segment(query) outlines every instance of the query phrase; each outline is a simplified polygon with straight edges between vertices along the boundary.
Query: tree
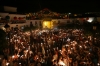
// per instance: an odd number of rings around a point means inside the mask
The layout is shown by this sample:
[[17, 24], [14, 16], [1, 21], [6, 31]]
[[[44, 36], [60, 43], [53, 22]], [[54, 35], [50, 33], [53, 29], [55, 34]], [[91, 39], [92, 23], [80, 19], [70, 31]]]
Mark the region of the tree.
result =
[[4, 53], [2, 52], [4, 51], [2, 50], [6, 48], [8, 44], [7, 43], [6, 36], [6, 32], [4, 30], [0, 29], [0, 54]]

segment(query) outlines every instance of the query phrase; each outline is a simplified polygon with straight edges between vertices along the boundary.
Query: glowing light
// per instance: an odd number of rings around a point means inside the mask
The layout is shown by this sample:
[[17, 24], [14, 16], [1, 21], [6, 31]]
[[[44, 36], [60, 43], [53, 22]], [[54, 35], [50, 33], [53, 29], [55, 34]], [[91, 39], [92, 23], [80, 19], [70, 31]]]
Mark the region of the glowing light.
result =
[[77, 14], [74, 14], [74, 16], [77, 16]]
[[3, 30], [7, 30], [3, 27], [2, 28]]
[[82, 46], [79, 47], [82, 48]]
[[64, 66], [66, 64], [62, 61], [61, 61], [57, 64], [62, 65]]
[[20, 62], [19, 64], [21, 64]]
[[66, 46], [70, 46], [68, 45], [66, 44]]
[[100, 64], [100, 63], [96, 64], [99, 66]]
[[69, 14], [71, 14], [70, 12]]
[[91, 19], [90, 17], [87, 21], [91, 23], [91, 22], [95, 19], [91, 17]]
[[69, 37], [67, 40], [68, 41], [70, 41]]
[[13, 59], [15, 56], [12, 56]]
[[6, 63], [7, 66], [10, 64], [8, 63]]
[[47, 22], [45, 22], [44, 25], [47, 26]]
[[73, 49], [72, 47], [71, 50]]
[[43, 24], [43, 28], [50, 28], [50, 30], [53, 26], [52, 27], [53, 23], [50, 21], [44, 21]]

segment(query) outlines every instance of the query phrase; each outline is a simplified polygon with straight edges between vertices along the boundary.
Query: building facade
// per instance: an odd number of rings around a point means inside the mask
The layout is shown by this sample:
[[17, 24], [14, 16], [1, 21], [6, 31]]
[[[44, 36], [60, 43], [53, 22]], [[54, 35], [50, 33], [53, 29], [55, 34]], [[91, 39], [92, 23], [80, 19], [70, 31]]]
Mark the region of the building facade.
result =
[[[56, 27], [60, 24], [64, 25], [69, 23], [78, 22], [83, 23], [85, 21], [89, 22], [93, 22], [95, 19], [94, 17], [79, 18], [70, 18], [67, 16], [65, 15], [67, 14], [63, 15], [63, 17], [59, 14], [48, 10], [49, 9], [44, 9], [46, 10], [43, 10], [34, 14], [30, 16], [30, 14], [28, 15], [14, 14], [4, 13], [0, 13], [0, 28], [3, 28], [5, 24], [7, 21], [4, 22], [4, 24], [2, 24], [4, 19], [6, 20], [6, 16], [9, 16], [9, 21], [8, 19], [9, 22], [8, 23], [10, 26], [10, 28], [15, 27], [16, 27], [17, 24], [19, 29], [20, 28], [23, 26], [30, 26], [30, 22], [32, 22], [33, 26], [37, 26], [38, 27], [42, 26], [42, 28], [47, 28], [52, 29]], [[100, 17], [96, 17], [96, 19], [98, 22], [100, 22]], [[41, 18], [39, 19], [33, 19], [35, 18]], [[58, 17], [62, 17], [62, 18], [58, 18]], [[29, 18], [31, 19], [26, 19]], [[57, 18], [54, 18], [55, 17]]]

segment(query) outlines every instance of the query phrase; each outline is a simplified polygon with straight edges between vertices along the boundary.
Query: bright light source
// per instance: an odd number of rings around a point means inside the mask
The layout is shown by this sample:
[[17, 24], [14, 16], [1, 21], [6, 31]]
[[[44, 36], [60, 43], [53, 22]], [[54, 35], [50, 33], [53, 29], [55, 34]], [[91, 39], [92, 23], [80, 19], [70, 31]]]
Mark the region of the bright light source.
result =
[[62, 61], [61, 61], [57, 64], [62, 65], [64, 66], [66, 64]]
[[95, 18], [89, 18], [87, 21], [91, 23], [94, 19]]
[[53, 23], [54, 22], [48, 21], [44, 21], [43, 24], [43, 28], [50, 28], [50, 30], [53, 26], [52, 27]]
[[70, 12], [69, 14], [71, 14]]
[[47, 26], [47, 22], [45, 22], [44, 25]]
[[13, 59], [15, 56], [12, 56]]
[[20, 62], [19, 64], [21, 64]]
[[6, 63], [7, 66], [10, 64], [8, 63]]
[[100, 64], [100, 63], [96, 64], [99, 66]]

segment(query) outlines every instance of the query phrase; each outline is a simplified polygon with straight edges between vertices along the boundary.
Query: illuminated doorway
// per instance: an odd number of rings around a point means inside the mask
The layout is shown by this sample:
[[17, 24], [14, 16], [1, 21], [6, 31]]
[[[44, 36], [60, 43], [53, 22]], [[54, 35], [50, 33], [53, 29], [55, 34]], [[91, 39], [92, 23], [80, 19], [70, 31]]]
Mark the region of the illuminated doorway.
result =
[[53, 22], [49, 21], [43, 21], [43, 28], [52, 29], [53, 27]]

